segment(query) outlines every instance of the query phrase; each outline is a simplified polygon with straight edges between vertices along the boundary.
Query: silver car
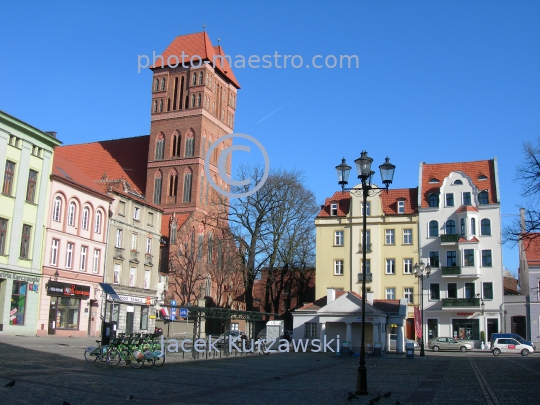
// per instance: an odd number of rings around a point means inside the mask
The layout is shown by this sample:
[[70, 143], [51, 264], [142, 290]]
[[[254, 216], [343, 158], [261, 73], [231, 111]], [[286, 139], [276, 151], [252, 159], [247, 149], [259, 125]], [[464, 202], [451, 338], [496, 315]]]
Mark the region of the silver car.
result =
[[472, 345], [456, 339], [452, 337], [437, 337], [429, 340], [428, 345], [429, 348], [436, 352], [440, 350], [458, 350], [462, 352], [466, 352], [468, 350], [472, 350]]

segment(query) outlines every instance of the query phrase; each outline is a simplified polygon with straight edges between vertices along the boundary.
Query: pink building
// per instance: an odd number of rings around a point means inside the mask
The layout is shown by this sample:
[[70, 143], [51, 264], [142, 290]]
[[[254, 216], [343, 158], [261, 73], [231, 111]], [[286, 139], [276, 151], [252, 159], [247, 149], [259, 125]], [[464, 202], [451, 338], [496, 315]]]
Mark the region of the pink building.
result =
[[39, 312], [37, 336], [54, 335], [60, 336], [99, 336], [101, 327], [101, 290], [98, 283], [103, 282], [109, 211], [109, 204], [114, 199], [107, 195], [101, 186], [90, 179], [78, 169], [75, 163], [55, 154], [51, 178], [49, 212], [47, 216], [43, 264], [43, 280]]

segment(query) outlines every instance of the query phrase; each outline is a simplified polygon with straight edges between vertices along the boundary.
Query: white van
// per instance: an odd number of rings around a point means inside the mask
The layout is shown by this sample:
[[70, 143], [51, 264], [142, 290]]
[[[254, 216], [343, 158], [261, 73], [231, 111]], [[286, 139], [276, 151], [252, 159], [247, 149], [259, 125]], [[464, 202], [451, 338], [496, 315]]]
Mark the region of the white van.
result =
[[526, 356], [530, 353], [534, 353], [534, 348], [530, 345], [522, 343], [513, 338], [497, 338], [493, 343], [491, 349], [492, 353], [496, 356], [498, 356], [502, 353], [519, 353], [523, 356]]

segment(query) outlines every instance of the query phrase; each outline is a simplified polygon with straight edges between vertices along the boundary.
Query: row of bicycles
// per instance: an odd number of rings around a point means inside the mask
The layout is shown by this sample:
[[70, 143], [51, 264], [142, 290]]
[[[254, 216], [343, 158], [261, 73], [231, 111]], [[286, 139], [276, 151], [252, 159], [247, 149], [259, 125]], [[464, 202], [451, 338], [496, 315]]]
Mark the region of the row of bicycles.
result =
[[99, 346], [86, 348], [84, 354], [85, 361], [92, 362], [100, 361], [100, 364], [113, 366], [122, 365], [129, 365], [134, 368], [138, 369], [144, 367], [161, 367], [165, 362], [165, 353], [161, 351], [161, 347], [159, 339], [159, 334], [146, 334], [138, 333], [130, 334], [120, 333], [117, 337], [111, 338], [109, 345], [102, 345], [100, 340], [96, 340]]

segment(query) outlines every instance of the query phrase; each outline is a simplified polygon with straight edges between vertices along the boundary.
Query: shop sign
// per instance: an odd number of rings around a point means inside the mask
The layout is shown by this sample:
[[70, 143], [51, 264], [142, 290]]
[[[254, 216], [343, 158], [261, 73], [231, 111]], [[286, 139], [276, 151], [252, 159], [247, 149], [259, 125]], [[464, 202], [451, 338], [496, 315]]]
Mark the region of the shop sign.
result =
[[[147, 298], [143, 297], [138, 297], [122, 295], [118, 294], [118, 299], [114, 300], [117, 301], [129, 303], [134, 303], [144, 305], [148, 305], [147, 302]], [[110, 297], [108, 301], [111, 301]]]
[[90, 296], [90, 287], [81, 285], [72, 284], [53, 281], [49, 281], [47, 284], [47, 296], [68, 297], [74, 297], [84, 299], [88, 299]]
[[470, 316], [474, 315], [474, 312], [457, 312], [457, 316]]
[[13, 273], [5, 272], [0, 272], [0, 278], [7, 279], [11, 279], [20, 281], [24, 281], [28, 282], [32, 284], [38, 284], [39, 282], [39, 277], [38, 277], [34, 275], [22, 275]]

